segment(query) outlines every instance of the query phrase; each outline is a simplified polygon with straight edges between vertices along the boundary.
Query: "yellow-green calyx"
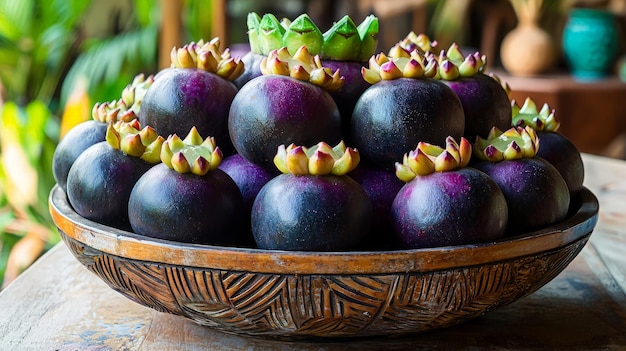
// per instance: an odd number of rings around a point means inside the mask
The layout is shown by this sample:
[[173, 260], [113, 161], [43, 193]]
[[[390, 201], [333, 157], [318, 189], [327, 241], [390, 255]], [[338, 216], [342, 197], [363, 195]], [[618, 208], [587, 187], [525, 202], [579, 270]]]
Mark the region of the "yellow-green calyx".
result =
[[524, 158], [531, 158], [535, 156], [539, 147], [539, 140], [534, 129], [529, 126], [523, 127], [513, 127], [504, 132], [493, 126], [486, 140], [478, 136], [474, 145], [474, 155], [479, 159], [493, 162], [497, 162], [505, 160], [512, 160]]
[[233, 80], [240, 76], [244, 71], [244, 64], [239, 57], [232, 58], [228, 48], [223, 51], [219, 50], [220, 42], [217, 37], [206, 43], [202, 40], [184, 45], [181, 49], [174, 47], [171, 52], [171, 67], [180, 68], [195, 68], [216, 74], [221, 77], [228, 80]]
[[360, 156], [357, 150], [353, 148], [346, 147], [343, 141], [334, 147], [329, 146], [326, 142], [321, 142], [309, 148], [292, 144], [288, 146], [280, 145], [274, 159], [274, 163], [281, 172], [285, 174], [302, 175], [343, 175], [353, 170], [358, 164], [360, 160]]
[[263, 58], [260, 67], [262, 74], [267, 75], [280, 75], [289, 76], [296, 79], [317, 85], [326, 90], [331, 92], [340, 89], [343, 85], [344, 81], [344, 77], [340, 75], [340, 70], [333, 71], [327, 67], [323, 67], [320, 57], [317, 55], [314, 56], [310, 54], [306, 46], [301, 46], [292, 56], [286, 47], [276, 50], [271, 51], [267, 57]]
[[409, 182], [418, 176], [423, 176], [437, 172], [441, 172], [452, 171], [467, 166], [470, 160], [472, 153], [472, 147], [470, 142], [466, 139], [462, 137], [459, 144], [450, 136], [446, 138], [446, 144], [445, 148], [425, 142], [419, 142], [416, 149], [404, 155], [402, 163], [397, 162], [395, 165], [396, 175], [399, 179], [405, 182]]
[[430, 59], [435, 59], [439, 64], [439, 68], [437, 76], [434, 78], [442, 80], [454, 80], [459, 78], [470, 77], [484, 71], [487, 59], [485, 55], [482, 55], [478, 52], [464, 56], [456, 43], [452, 43], [448, 51], [442, 50], [438, 56], [433, 53], [427, 54], [425, 55]]
[[546, 102], [539, 111], [537, 106], [533, 100], [527, 97], [521, 109], [513, 99], [511, 103], [512, 109], [512, 125], [518, 127], [530, 126], [537, 131], [557, 131], [560, 126], [560, 123], [555, 115], [555, 110], [550, 108]]
[[454, 80], [460, 78], [473, 76], [479, 72], [483, 72], [486, 65], [486, 56], [482, 55], [478, 52], [464, 56], [456, 43], [452, 43], [448, 50], [441, 50], [439, 55], [434, 54], [434, 48], [437, 44], [437, 41], [432, 41], [424, 34], [417, 35], [411, 32], [407, 37], [394, 46], [389, 52], [389, 56], [395, 58], [416, 56], [416, 52], [425, 57], [425, 65], [433, 61], [437, 61], [437, 70], [432, 78], [443, 80]]
[[325, 59], [362, 62], [368, 59], [376, 50], [379, 26], [377, 17], [371, 15], [367, 16], [361, 24], [357, 26], [349, 16], [344, 16], [323, 34], [307, 14], [302, 14], [292, 21], [286, 18], [280, 21], [272, 14], [266, 14], [261, 17], [252, 11], [247, 17], [248, 35], [251, 51], [258, 54], [267, 55], [273, 50], [277, 50], [283, 47], [287, 47], [290, 53], [294, 53], [302, 46], [306, 46], [311, 53]]
[[165, 140], [161, 135], [160, 137], [152, 127], [147, 126], [142, 129], [138, 120], [135, 119], [129, 122], [119, 121], [115, 122], [109, 122], [106, 134], [106, 140], [113, 148], [121, 150], [125, 154], [135, 157], [138, 157], [147, 162], [153, 164], [160, 162], [161, 148]]
[[217, 146], [213, 137], [207, 137], [204, 141], [194, 126], [184, 140], [179, 138], [176, 134], [170, 135], [163, 145], [160, 156], [162, 162], [172, 169], [180, 173], [190, 173], [202, 176], [212, 170], [217, 169], [223, 158], [223, 154]]
[[146, 77], [141, 73], [134, 78], [132, 82], [123, 89], [120, 99], [107, 102], [94, 104], [92, 111], [92, 118], [97, 121], [105, 123], [120, 121], [129, 122], [138, 117], [141, 104], [146, 92], [155, 80], [152, 75]]
[[416, 34], [415, 32], [411, 31], [407, 36], [391, 48], [390, 52], [390, 56], [398, 57], [396, 55], [402, 55], [402, 53], [396, 53], [396, 50], [402, 50], [408, 54], [417, 49], [423, 53], [429, 52], [433, 52], [435, 47], [439, 44], [435, 41], [431, 41], [429, 37], [425, 34]]
[[363, 79], [372, 85], [382, 80], [390, 80], [402, 78], [433, 78], [437, 75], [438, 69], [438, 64], [436, 60], [428, 60], [419, 50], [413, 50], [408, 56], [394, 57], [387, 56], [382, 52], [369, 58], [369, 67], [362, 67], [361, 71]]

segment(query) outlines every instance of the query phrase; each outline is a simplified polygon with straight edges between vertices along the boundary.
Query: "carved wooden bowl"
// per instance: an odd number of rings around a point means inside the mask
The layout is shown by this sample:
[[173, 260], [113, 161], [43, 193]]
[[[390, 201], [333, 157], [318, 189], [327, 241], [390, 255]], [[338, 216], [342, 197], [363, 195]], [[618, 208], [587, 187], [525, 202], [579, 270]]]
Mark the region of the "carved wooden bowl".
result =
[[575, 258], [587, 241], [597, 221], [599, 207], [596, 197], [586, 188], [574, 199], [570, 215], [565, 221], [539, 231], [491, 243], [427, 249], [373, 252], [342, 252], [322, 253], [273, 251], [196, 245], [150, 239], [102, 225], [85, 219], [73, 211], [62, 189], [55, 187], [50, 194], [50, 211], [64, 241], [79, 261], [115, 290], [136, 302], [162, 312], [185, 316], [202, 325], [240, 334], [278, 338], [301, 339], [339, 337], [388, 336], [422, 332], [454, 325], [515, 301], [537, 290], [556, 276]]

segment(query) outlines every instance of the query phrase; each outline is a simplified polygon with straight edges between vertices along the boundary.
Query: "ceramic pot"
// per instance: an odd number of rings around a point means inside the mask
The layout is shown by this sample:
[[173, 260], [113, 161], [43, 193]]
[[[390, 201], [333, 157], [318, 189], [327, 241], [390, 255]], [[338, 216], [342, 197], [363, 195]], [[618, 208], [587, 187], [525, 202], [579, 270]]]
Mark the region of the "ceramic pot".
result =
[[534, 23], [520, 25], [506, 35], [502, 43], [500, 52], [502, 64], [507, 71], [512, 74], [518, 76], [533, 76], [545, 72], [553, 66], [555, 54], [553, 42], [549, 34]]
[[574, 77], [580, 80], [595, 80], [607, 76], [613, 67], [619, 51], [618, 30], [612, 13], [607, 11], [594, 9], [573, 9], [570, 13], [567, 23], [564, 29], [562, 42], [564, 55]]
[[541, 17], [544, 0], [511, 0], [511, 4], [515, 12], [518, 22], [517, 27], [507, 34], [504, 38], [501, 46], [500, 53], [502, 64], [507, 71], [513, 75], [522, 76], [530, 76], [537, 75], [544, 72], [553, 66], [555, 55], [554, 44], [551, 37], [539, 24]]

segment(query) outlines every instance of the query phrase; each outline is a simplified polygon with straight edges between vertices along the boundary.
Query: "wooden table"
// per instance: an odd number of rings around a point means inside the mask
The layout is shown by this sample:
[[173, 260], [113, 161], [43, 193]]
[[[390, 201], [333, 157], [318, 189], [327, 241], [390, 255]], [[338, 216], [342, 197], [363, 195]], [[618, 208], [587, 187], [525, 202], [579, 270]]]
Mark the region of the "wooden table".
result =
[[523, 349], [600, 350], [626, 350], [626, 162], [585, 154], [586, 184], [599, 198], [600, 208], [599, 221], [590, 241], [576, 259], [559, 276], [535, 293], [512, 304], [456, 327], [406, 338], [388, 339], [384, 338], [322, 343], [300, 343], [271, 341], [227, 334], [200, 326], [184, 318], [160, 313], [134, 303], [112, 290], [80, 264], [62, 243], [51, 250], [0, 294], [0, 350], [271, 350], [365, 350], [450, 349], [510, 350]]

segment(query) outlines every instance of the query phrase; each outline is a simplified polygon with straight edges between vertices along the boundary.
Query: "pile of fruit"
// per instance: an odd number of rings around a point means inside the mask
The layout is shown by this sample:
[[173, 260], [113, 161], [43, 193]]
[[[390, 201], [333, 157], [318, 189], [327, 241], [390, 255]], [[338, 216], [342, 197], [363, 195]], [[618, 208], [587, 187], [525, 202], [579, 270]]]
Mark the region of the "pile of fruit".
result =
[[219, 40], [193, 42], [171, 51], [172, 66], [150, 77], [138, 76], [122, 93], [120, 99], [94, 105], [93, 120], [78, 125], [59, 143], [54, 158], [54, 176], [76, 212], [87, 219], [149, 237], [192, 243], [282, 250], [331, 251], [423, 248], [487, 242], [553, 225], [567, 217], [571, 202], [582, 187], [584, 173], [580, 154], [573, 144], [559, 133], [555, 112], [545, 105], [540, 109], [528, 98], [521, 107], [509, 100], [508, 87], [496, 77], [485, 73], [486, 57], [477, 53], [464, 55], [456, 44], [442, 51], [426, 36], [412, 33], [385, 52], [377, 52], [378, 18], [369, 15], [358, 27], [347, 15], [323, 33], [306, 14], [291, 21], [250, 13], [247, 20], [251, 51], [241, 58], [231, 56], [229, 49], [221, 50]]

